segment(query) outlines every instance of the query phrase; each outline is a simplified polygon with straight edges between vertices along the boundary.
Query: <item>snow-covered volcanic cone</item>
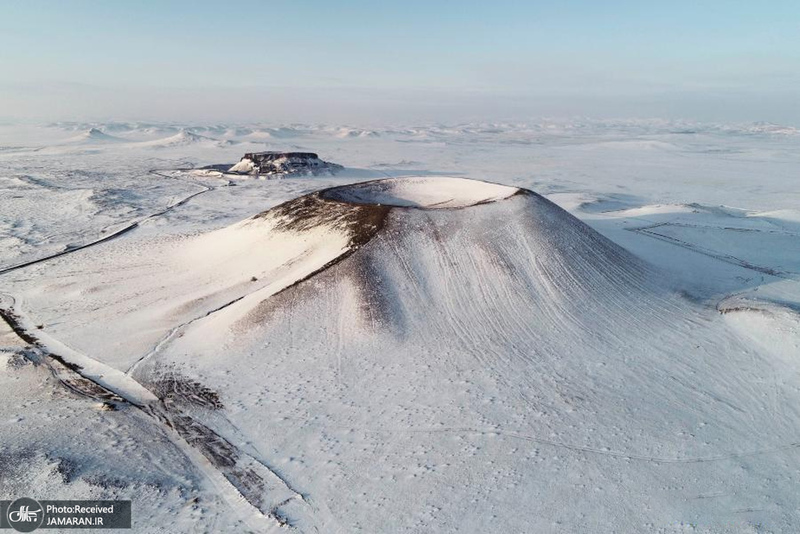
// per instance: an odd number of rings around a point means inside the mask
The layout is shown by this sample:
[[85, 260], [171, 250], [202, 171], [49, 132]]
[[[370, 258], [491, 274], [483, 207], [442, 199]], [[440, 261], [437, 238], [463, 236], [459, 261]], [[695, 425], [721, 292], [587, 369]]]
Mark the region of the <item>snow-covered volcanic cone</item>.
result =
[[96, 128], [90, 128], [89, 130], [68, 140], [64, 143], [79, 144], [116, 143], [126, 142], [124, 139], [110, 135]]
[[178, 147], [207, 144], [210, 145], [215, 145], [219, 142], [216, 139], [192, 132], [182, 128], [178, 133], [164, 138], [154, 140], [139, 142], [138, 146], [142, 147], [163, 148]]
[[[232, 335], [237, 341], [260, 338], [267, 317], [283, 317], [286, 302], [307, 303], [317, 311], [323, 307], [313, 294], [319, 290], [343, 308], [327, 312], [324, 320], [311, 316], [305, 330], [327, 329], [333, 317], [347, 317], [344, 336], [388, 335], [408, 340], [420, 338], [426, 330], [434, 337], [452, 337], [464, 329], [481, 342], [496, 340], [504, 331], [515, 345], [536, 331], [536, 353], [562, 340], [552, 338], [551, 329], [590, 327], [592, 331], [614, 331], [625, 324], [645, 320], [649, 309], [667, 293], [650, 280], [649, 270], [642, 262], [544, 198], [532, 192], [508, 186], [459, 178], [397, 178], [331, 188], [292, 200], [227, 229], [197, 239], [183, 252], [189, 263], [201, 270], [217, 262], [232, 275], [239, 272], [238, 261], [252, 272], [268, 264], [293, 273], [277, 286], [251, 293], [203, 320], [203, 344], [229, 343]], [[253, 277], [275, 279], [274, 272], [262, 269]], [[447, 316], [456, 330], [437, 323]], [[225, 262], [207, 258], [211, 250]], [[183, 344], [192, 340], [188, 332], [181, 336]]]
[[425, 178], [403, 178], [387, 179], [334, 188], [321, 192], [322, 197], [329, 200], [366, 205], [381, 205], [397, 207], [413, 207], [429, 209], [444, 208], [461, 208], [503, 199], [522, 191], [517, 188], [480, 181], [455, 178], [442, 177], [437, 179]]
[[[256, 444], [308, 498], [303, 504], [293, 500], [282, 512], [300, 529], [381, 531], [386, 522], [433, 531], [542, 531], [558, 520], [578, 529], [583, 519], [562, 506], [565, 501], [593, 498], [601, 485], [606, 499], [621, 503], [622, 496], [658, 487], [656, 502], [698, 475], [695, 460], [721, 457], [779, 441], [753, 431], [754, 419], [764, 408], [747, 375], [759, 368], [727, 337], [706, 324], [708, 320], [660, 287], [645, 264], [539, 195], [516, 188], [456, 178], [390, 179], [331, 189], [303, 197], [262, 214], [236, 229], [255, 232], [274, 221], [295, 240], [311, 243], [322, 227], [340, 237], [341, 251], [315, 261], [313, 275], [278, 292], [253, 293], [189, 326], [134, 373], [146, 385], [175, 369], [221, 394], [225, 407], [221, 409], [242, 440]], [[641, 509], [626, 509], [622, 515], [643, 520]], [[218, 411], [197, 415], [212, 426]], [[693, 467], [667, 471], [665, 461]], [[299, 255], [293, 269], [316, 255]], [[721, 427], [730, 441], [719, 441]], [[682, 481], [659, 484], [663, 477]]]
[[[265, 514], [264, 530], [276, 516], [301, 531], [562, 532], [658, 531], [662, 526], [730, 512], [745, 505], [741, 498], [703, 498], [710, 495], [758, 495], [752, 506], [794, 508], [795, 483], [782, 458], [796, 447], [800, 390], [782, 387], [783, 410], [774, 410], [775, 379], [768, 353], [753, 352], [716, 312], [681, 299], [660, 281], [658, 272], [543, 197], [523, 189], [458, 178], [386, 179], [328, 189], [297, 198], [225, 229], [165, 247], [163, 254], [141, 254], [124, 272], [112, 273], [96, 258], [90, 273], [79, 280], [66, 265], [64, 276], [50, 275], [76, 295], [91, 295], [92, 302], [83, 309], [32, 293], [24, 298], [44, 316], [59, 316], [51, 332], [77, 349], [118, 368], [207, 430], [187, 440], [213, 462], [251, 505]], [[223, 453], [206, 451], [213, 436], [224, 436]], [[243, 465], [244, 454], [275, 476]], [[237, 463], [225, 463], [225, 450], [236, 451]], [[123, 246], [116, 261], [129, 256]]]

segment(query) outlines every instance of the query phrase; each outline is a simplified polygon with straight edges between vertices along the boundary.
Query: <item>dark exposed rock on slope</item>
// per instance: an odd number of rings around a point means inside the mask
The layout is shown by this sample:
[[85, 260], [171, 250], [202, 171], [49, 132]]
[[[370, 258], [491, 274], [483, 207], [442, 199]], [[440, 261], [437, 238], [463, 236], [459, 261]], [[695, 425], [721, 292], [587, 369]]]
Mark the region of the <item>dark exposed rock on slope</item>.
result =
[[246, 153], [239, 163], [230, 168], [227, 172], [241, 174], [276, 176], [284, 175], [333, 173], [343, 168], [342, 166], [321, 160], [317, 154], [308, 152], [282, 152], [268, 151], [266, 152]]

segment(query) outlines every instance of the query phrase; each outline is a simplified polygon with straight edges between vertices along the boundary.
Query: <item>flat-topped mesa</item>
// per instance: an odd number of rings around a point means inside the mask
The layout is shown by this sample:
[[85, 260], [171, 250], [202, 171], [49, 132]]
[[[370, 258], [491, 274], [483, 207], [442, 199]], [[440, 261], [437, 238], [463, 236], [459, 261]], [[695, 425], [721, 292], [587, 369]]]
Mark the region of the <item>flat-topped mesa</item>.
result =
[[258, 175], [318, 174], [325, 172], [334, 172], [343, 168], [342, 166], [321, 160], [316, 153], [306, 152], [290, 152], [267, 151], [263, 152], [246, 153], [239, 163], [230, 168], [228, 172], [241, 174]]

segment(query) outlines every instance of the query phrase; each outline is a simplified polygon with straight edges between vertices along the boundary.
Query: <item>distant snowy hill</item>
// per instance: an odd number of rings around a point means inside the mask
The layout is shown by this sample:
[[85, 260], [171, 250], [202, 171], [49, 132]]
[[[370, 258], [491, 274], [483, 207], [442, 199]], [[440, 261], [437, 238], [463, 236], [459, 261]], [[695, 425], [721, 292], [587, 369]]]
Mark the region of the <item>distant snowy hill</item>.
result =
[[82, 144], [92, 144], [115, 143], [126, 142], [126, 140], [121, 138], [110, 135], [96, 128], [90, 128], [89, 130], [77, 136], [71, 138], [66, 141], [67, 143]]
[[204, 143], [207, 144], [215, 144], [217, 140], [209, 137], [194, 133], [184, 129], [174, 135], [168, 137], [140, 143], [141, 146], [163, 148], [194, 145]]

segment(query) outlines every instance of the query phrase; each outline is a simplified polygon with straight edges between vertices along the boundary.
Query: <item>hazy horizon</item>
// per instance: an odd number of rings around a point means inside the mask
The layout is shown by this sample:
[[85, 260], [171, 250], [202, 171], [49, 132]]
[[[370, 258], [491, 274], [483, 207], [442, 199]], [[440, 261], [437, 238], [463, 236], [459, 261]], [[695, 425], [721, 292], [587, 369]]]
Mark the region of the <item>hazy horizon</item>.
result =
[[0, 118], [7, 120], [121, 120], [327, 122], [377, 123], [432, 121], [515, 120], [537, 117], [661, 118], [727, 122], [765, 121], [800, 127], [800, 6], [790, 2], [771, 2], [769, 8], [738, 2], [710, 1], [701, 6], [682, 1], [665, 6], [641, 5], [626, 1], [604, 6], [577, 0], [554, 6], [537, 1], [521, 6], [504, 0], [487, 6], [474, 2], [451, 3], [393, 2], [377, 5], [357, 0], [342, 6], [320, 2], [236, 2], [222, 6], [208, 2], [124, 3], [78, 2], [7, 2], [0, 18], [0, 67], [5, 72], [0, 85]]

